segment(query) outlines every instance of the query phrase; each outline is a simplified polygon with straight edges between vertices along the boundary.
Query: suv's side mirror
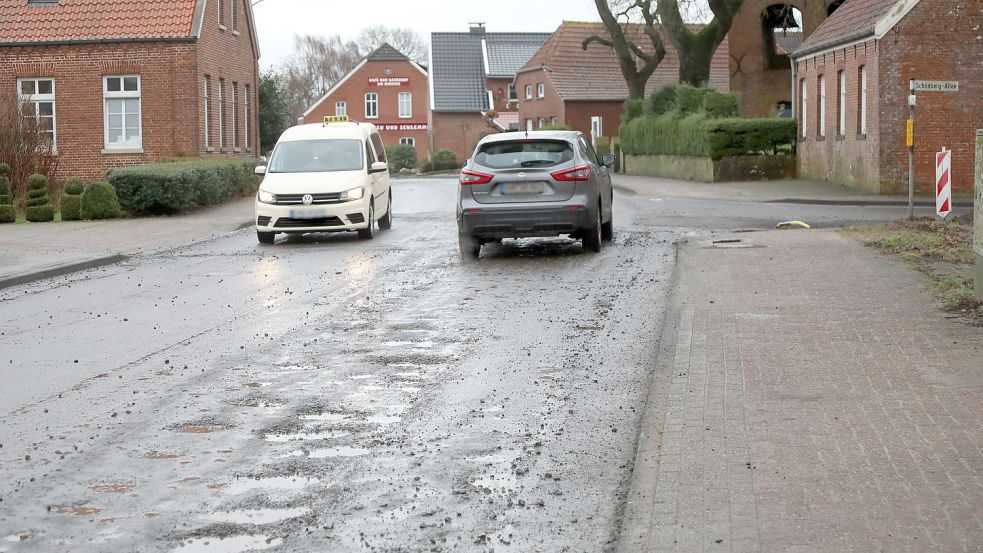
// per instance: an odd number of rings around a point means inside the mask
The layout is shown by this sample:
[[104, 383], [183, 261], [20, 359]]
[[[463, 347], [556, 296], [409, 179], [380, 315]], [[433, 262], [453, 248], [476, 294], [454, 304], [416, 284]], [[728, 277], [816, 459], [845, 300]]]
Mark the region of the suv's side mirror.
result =
[[378, 161], [372, 164], [369, 169], [369, 173], [377, 173], [381, 172], [388, 171], [388, 165], [386, 162]]
[[616, 158], [615, 154], [611, 153], [606, 153], [601, 156], [602, 165], [609, 168], [615, 166], [616, 162]]
[[254, 172], [257, 175], [265, 175], [267, 171], [267, 167], [264, 165], [259, 165], [255, 167]]

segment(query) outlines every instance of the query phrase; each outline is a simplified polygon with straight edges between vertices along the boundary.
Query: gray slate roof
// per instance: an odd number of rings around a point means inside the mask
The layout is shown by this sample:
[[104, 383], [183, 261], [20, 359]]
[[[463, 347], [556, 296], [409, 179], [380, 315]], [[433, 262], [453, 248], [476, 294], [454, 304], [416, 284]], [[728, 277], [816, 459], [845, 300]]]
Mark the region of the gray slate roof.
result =
[[489, 51], [489, 67], [493, 76], [514, 77], [517, 72], [549, 37], [549, 33], [493, 33], [458, 32], [454, 33], [433, 33], [431, 39], [432, 66], [430, 70], [433, 88], [434, 111], [484, 111], [490, 109], [486, 89], [482, 40], [486, 40]]
[[406, 56], [387, 43], [383, 43], [381, 46], [367, 56], [366, 59], [370, 61], [403, 61], [410, 59]]

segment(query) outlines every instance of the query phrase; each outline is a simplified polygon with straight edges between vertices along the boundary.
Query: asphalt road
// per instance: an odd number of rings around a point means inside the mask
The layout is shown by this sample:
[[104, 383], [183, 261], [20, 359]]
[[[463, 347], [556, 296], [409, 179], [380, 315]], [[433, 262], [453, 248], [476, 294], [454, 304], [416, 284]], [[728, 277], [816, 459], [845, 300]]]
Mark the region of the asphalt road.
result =
[[568, 239], [508, 241], [485, 249], [478, 264], [462, 263], [457, 253], [453, 180], [400, 180], [395, 186], [395, 226], [368, 243], [348, 234], [282, 238], [272, 247], [259, 246], [252, 231], [243, 231], [178, 251], [134, 258], [123, 264], [0, 291], [0, 552], [31, 551], [604, 551], [616, 538], [674, 262], [675, 242], [711, 229], [771, 228], [778, 220], [800, 218], [826, 225], [899, 217], [904, 209], [803, 206], [647, 198], [616, 194], [616, 239], [597, 255]]

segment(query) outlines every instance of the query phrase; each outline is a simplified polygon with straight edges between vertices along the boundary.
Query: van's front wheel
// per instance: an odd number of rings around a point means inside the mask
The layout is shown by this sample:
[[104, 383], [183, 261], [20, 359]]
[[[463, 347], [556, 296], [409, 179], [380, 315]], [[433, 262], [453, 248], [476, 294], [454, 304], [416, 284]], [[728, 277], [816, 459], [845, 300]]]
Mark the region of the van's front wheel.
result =
[[391, 188], [388, 194], [388, 205], [386, 213], [383, 217], [379, 219], [378, 223], [380, 230], [387, 230], [391, 229], [393, 217], [392, 212], [392, 193]]
[[357, 231], [360, 239], [367, 240], [374, 238], [375, 214], [374, 201], [370, 201], [367, 223], [368, 223], [366, 229], [360, 229]]

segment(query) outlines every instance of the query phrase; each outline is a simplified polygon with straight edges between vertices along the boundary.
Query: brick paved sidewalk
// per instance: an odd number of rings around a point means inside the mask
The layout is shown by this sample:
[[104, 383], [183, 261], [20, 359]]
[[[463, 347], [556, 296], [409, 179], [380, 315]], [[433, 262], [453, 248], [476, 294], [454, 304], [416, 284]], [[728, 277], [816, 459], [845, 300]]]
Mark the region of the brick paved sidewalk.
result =
[[983, 551], [983, 330], [949, 320], [933, 307], [931, 296], [918, 273], [836, 234], [810, 230], [743, 234], [736, 237], [763, 247], [721, 249], [694, 242], [681, 246], [676, 293], [643, 426], [619, 551]]

